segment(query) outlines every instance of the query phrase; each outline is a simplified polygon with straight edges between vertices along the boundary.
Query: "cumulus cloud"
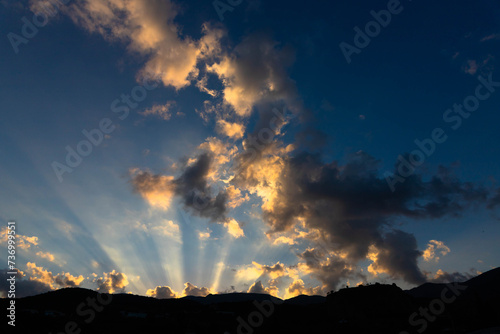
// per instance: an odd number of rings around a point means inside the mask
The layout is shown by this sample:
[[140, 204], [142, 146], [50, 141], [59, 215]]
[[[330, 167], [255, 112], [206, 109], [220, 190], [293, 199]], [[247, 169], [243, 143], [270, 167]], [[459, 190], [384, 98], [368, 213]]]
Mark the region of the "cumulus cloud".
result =
[[254, 106], [263, 102], [282, 101], [292, 102], [296, 97], [296, 90], [293, 81], [287, 76], [286, 69], [294, 62], [294, 56], [292, 50], [288, 48], [279, 48], [278, 44], [264, 35], [255, 34], [246, 37], [240, 44], [235, 47], [233, 53], [225, 55], [219, 62], [207, 67], [208, 71], [217, 75], [222, 81], [224, 85], [223, 92], [223, 101], [232, 107], [238, 116], [246, 117], [250, 115]]
[[117, 272], [114, 270], [108, 273], [104, 272], [103, 276], [94, 278], [93, 282], [97, 287], [97, 291], [101, 293], [124, 293], [126, 288], [129, 283], [127, 276], [123, 273]]
[[146, 293], [147, 296], [150, 296], [158, 299], [162, 299], [177, 298], [177, 294], [168, 286], [158, 286], [154, 288], [156, 289], [148, 289]]
[[364, 276], [357, 270], [356, 266], [348, 262], [343, 254], [328, 253], [322, 250], [310, 248], [298, 255], [300, 259], [305, 260], [303, 263], [299, 263], [299, 267], [303, 273], [311, 275], [322, 283], [321, 289], [323, 293], [336, 289], [341, 282], [349, 278], [355, 278], [353, 277], [364, 279]]
[[[182, 204], [193, 213], [199, 216], [208, 218], [212, 221], [222, 222], [226, 220], [226, 215], [228, 208], [229, 195], [225, 189], [216, 190], [212, 186], [220, 177], [223, 165], [229, 162], [229, 157], [234, 154], [236, 148], [232, 148], [215, 138], [210, 138], [200, 145], [198, 154], [184, 162], [180, 169], [180, 175], [176, 177], [169, 175], [154, 174], [150, 172], [137, 169], [130, 169], [131, 182], [135, 191], [148, 201], [151, 206], [167, 210], [174, 195], [180, 198]], [[234, 187], [231, 191], [232, 206], [241, 200], [238, 192]]]
[[426, 279], [418, 267], [417, 260], [422, 254], [413, 235], [393, 228], [393, 221], [399, 217], [406, 217], [416, 219], [430, 219], [458, 215], [471, 205], [486, 200], [488, 192], [484, 187], [460, 181], [449, 168], [440, 167], [437, 174], [427, 181], [417, 174], [411, 176], [392, 193], [385, 179], [379, 176], [379, 161], [364, 152], [360, 152], [350, 157], [344, 165], [335, 161], [325, 163], [322, 156], [318, 153], [301, 152], [291, 156], [280, 156], [278, 165], [262, 175], [256, 180], [249, 176], [240, 177], [238, 185], [241, 189], [256, 189], [256, 183], [260, 188], [255, 193], [263, 198], [263, 218], [270, 227], [269, 234], [291, 232], [300, 220], [309, 228], [320, 231], [324, 242], [329, 251], [345, 253], [346, 258], [330, 257], [320, 265], [310, 266], [320, 280], [329, 287], [333, 288], [344, 278], [352, 274], [355, 264], [367, 258], [370, 247], [375, 246], [378, 251], [376, 266], [378, 271], [387, 273], [394, 277], [402, 278], [412, 283], [421, 283]]
[[260, 280], [252, 284], [249, 288], [247, 292], [248, 293], [268, 294], [273, 296], [278, 297], [279, 290], [276, 286], [264, 287], [264, 286]]
[[127, 49], [132, 53], [141, 55], [146, 59], [146, 63], [140, 72], [140, 76], [161, 80], [165, 86], [171, 86], [178, 89], [188, 86], [193, 78], [198, 75], [197, 63], [201, 59], [212, 56], [219, 49], [218, 42], [224, 33], [217, 29], [211, 29], [207, 24], [202, 27], [203, 36], [197, 41], [187, 36], [182, 36], [180, 28], [173, 22], [179, 11], [179, 7], [170, 0], [153, 0], [146, 2], [139, 0], [116, 1], [112, 0], [79, 0], [70, 4], [64, 10], [78, 26], [82, 27], [92, 33], [98, 33], [108, 40], [113, 41], [119, 41], [127, 45]]
[[248, 193], [247, 193], [243, 195], [242, 191], [238, 188], [233, 185], [230, 185], [226, 187], [226, 191], [228, 198], [228, 207], [233, 209], [237, 207], [238, 207], [245, 202], [250, 200]]
[[423, 253], [423, 258], [425, 261], [429, 261], [434, 260], [437, 262], [439, 261], [440, 257], [436, 255], [436, 251], [440, 251], [438, 252], [443, 256], [447, 255], [450, 251], [449, 247], [448, 247], [441, 241], [434, 240], [430, 240], [426, 248]]
[[142, 171], [135, 168], [130, 170], [130, 174], [132, 178], [132, 182], [133, 190], [141, 195], [145, 199], [146, 199], [151, 206], [165, 210], [169, 208], [174, 192], [175, 187], [172, 183], [174, 177], [166, 175], [157, 175], [147, 171]]
[[[16, 289], [15, 293], [17, 298], [35, 295], [47, 292], [52, 290], [52, 287], [50, 285], [36, 279], [32, 280], [27, 277], [26, 274], [18, 269], [13, 270], [17, 273], [16, 278]], [[7, 273], [12, 271], [12, 270], [6, 269], [0, 269], [0, 297], [7, 298], [10, 290], [10, 282], [6, 280], [14, 276]]]
[[231, 218], [226, 222], [224, 223], [224, 227], [226, 227], [228, 234], [229, 234], [233, 237], [236, 238], [245, 237], [244, 232], [241, 228], [239, 224], [235, 219]]
[[84, 279], [85, 278], [81, 275], [77, 277], [65, 272], [55, 275], [51, 272], [43, 268], [38, 266], [34, 263], [28, 262], [26, 272], [29, 277], [30, 281], [36, 281], [41, 283], [47, 286], [52, 290], [58, 288], [70, 287], [74, 287], [79, 286]]
[[245, 126], [243, 124], [234, 122], [229, 122], [225, 120], [221, 119], [217, 121], [216, 131], [221, 134], [228, 137], [235, 139], [239, 139], [243, 137], [244, 135], [245, 130]]
[[286, 299], [295, 297], [301, 295], [315, 295], [322, 294], [323, 292], [321, 288], [322, 287], [305, 287], [305, 284], [302, 279], [298, 279], [294, 281], [293, 281], [286, 290], [286, 294], [285, 297]]
[[381, 273], [386, 273], [392, 277], [401, 278], [410, 283], [416, 284], [420, 284], [426, 281], [425, 275], [421, 271], [417, 264], [418, 258], [423, 254], [417, 248], [417, 241], [413, 235], [399, 230], [394, 230], [382, 236], [383, 238], [375, 247], [378, 251], [372, 267], [374, 272]]
[[209, 288], [205, 287], [200, 288], [194, 285], [189, 282], [185, 282], [185, 287], [183, 291], [183, 295], [186, 296], [199, 296], [204, 297], [212, 293]]
[[258, 263], [254, 261], [251, 265], [246, 266], [236, 271], [236, 279], [243, 281], [254, 281], [260, 278], [267, 278], [276, 279], [288, 275], [295, 275], [293, 271], [288, 268], [283, 264], [279, 262], [273, 265], [263, 265]]
[[[16, 233], [15, 235], [16, 239], [16, 246], [17, 248], [26, 250], [33, 246], [37, 246], [38, 244], [38, 237], [34, 236], [28, 236]], [[8, 235], [9, 229], [5, 225], [0, 231], [0, 245], [6, 245], [8, 241]]]
[[214, 157], [210, 152], [204, 152], [198, 156], [193, 164], [186, 167], [181, 175], [174, 181], [176, 194], [180, 197], [185, 207], [189, 209], [194, 213], [202, 217], [206, 217], [214, 221], [224, 218], [227, 208], [227, 193], [222, 189], [217, 195], [213, 195], [207, 180]]

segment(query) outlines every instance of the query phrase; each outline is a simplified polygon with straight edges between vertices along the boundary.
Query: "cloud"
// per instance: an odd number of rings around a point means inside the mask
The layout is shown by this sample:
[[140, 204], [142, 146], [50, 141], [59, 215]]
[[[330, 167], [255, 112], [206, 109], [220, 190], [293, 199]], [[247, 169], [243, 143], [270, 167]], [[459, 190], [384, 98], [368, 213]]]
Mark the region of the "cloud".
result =
[[[52, 290], [52, 287], [48, 284], [45, 283], [38, 280], [30, 280], [21, 270], [15, 269], [17, 273], [16, 278], [16, 289], [15, 293], [17, 298], [35, 295], [47, 292]], [[6, 269], [0, 269], [0, 297], [7, 298], [10, 290], [10, 282], [6, 280], [13, 276], [7, 273], [13, 270]]]
[[282, 244], [293, 245], [295, 244], [295, 240], [293, 238], [284, 236], [277, 237], [279, 238], [274, 239], [273, 244], [277, 245], [278, 244]]
[[355, 265], [351, 264], [339, 255], [333, 253], [327, 253], [321, 250], [313, 248], [310, 248], [298, 255], [300, 259], [305, 260], [305, 263], [299, 263], [299, 267], [303, 273], [310, 274], [321, 282], [323, 283], [321, 289], [323, 293], [336, 289], [340, 282], [349, 278], [365, 278], [362, 274], [358, 272]]
[[131, 169], [130, 172], [133, 190], [141, 195], [153, 207], [165, 210], [169, 208], [174, 193], [175, 187], [172, 182], [174, 178], [173, 176], [161, 175], [155, 175], [148, 171], [142, 171], [138, 169]]
[[264, 287], [261, 281], [259, 280], [252, 284], [249, 288], [247, 292], [248, 293], [268, 294], [273, 296], [278, 297], [279, 290], [276, 286]]
[[198, 236], [200, 240], [204, 240], [209, 239], [212, 231], [208, 229], [206, 229], [208, 230], [204, 232], [200, 231], [198, 232]]
[[483, 74], [488, 73], [492, 71], [494, 67], [489, 63], [495, 58], [491, 55], [489, 55], [481, 61], [473, 60], [468, 60], [466, 65], [463, 68], [464, 72], [471, 75], [474, 75], [479, 72], [479, 73]]
[[476, 61], [474, 60], [469, 60], [468, 59], [467, 64], [464, 69], [464, 72], [471, 75], [475, 75], [478, 69], [478, 65]]
[[295, 269], [286, 266], [282, 263], [278, 262], [273, 265], [263, 265], [253, 261], [251, 265], [244, 266], [243, 268], [236, 270], [235, 276], [237, 280], [247, 282], [251, 281], [255, 281], [258, 279], [269, 279], [274, 280], [283, 277], [287, 276], [291, 276], [296, 277]]
[[285, 300], [286, 299], [287, 299], [295, 297], [301, 295], [317, 295], [322, 294], [322, 290], [321, 287], [312, 287], [306, 288], [304, 283], [302, 279], [298, 279], [294, 281], [293, 281], [286, 290]]
[[426, 280], [425, 276], [421, 271], [417, 264], [418, 258], [423, 254], [417, 248], [417, 242], [415, 237], [411, 234], [398, 230], [393, 230], [384, 235], [383, 239], [375, 246], [378, 252], [375, 262], [373, 263], [374, 271], [386, 273], [392, 277], [398, 278], [399, 277], [412, 284], [423, 284]]
[[227, 229], [228, 234], [235, 238], [245, 237], [244, 232], [241, 228], [239, 224], [235, 219], [231, 218], [226, 222], [224, 223], [224, 227], [228, 228]]
[[51, 262], [53, 262], [55, 258], [54, 255], [49, 252], [44, 252], [40, 251], [36, 253], [36, 255], [44, 259], [46, 259]]
[[436, 251], [440, 250], [441, 255], [443, 256], [447, 255], [450, 251], [450, 249], [441, 241], [434, 240], [430, 240], [428, 245], [427, 246], [427, 247], [423, 253], [423, 259], [428, 262], [434, 259], [437, 263], [438, 262], [440, 258], [435, 255]]
[[209, 152], [204, 152], [197, 156], [193, 164], [186, 167], [181, 175], [174, 181], [176, 194], [180, 197], [185, 207], [191, 210], [194, 214], [208, 218], [213, 221], [225, 219], [225, 214], [227, 210], [227, 194], [223, 189], [216, 195], [212, 195], [211, 189], [208, 183], [208, 178], [211, 166], [215, 156]]
[[430, 282], [437, 283], [463, 282], [464, 282], [476, 276], [472, 274], [468, 273], [461, 273], [457, 272], [449, 273], [439, 269], [436, 274], [433, 278], [429, 279]]
[[[402, 278], [412, 283], [421, 283], [426, 279], [418, 267], [417, 260], [422, 254], [413, 235], [393, 228], [393, 221], [400, 216], [418, 220], [439, 218], [446, 216], [457, 216], [472, 204], [484, 202], [489, 192], [483, 187], [458, 180], [450, 169], [442, 167], [427, 181], [417, 174], [411, 176], [392, 193], [385, 179], [379, 176], [379, 161], [364, 152], [359, 152], [349, 157], [344, 165], [336, 161], [326, 162], [319, 153], [300, 152], [292, 156], [283, 155], [274, 158], [277, 164], [264, 173], [257, 172], [238, 178], [238, 187], [243, 190], [247, 189], [263, 199], [263, 219], [270, 227], [269, 234], [292, 232], [300, 221], [308, 228], [319, 231], [322, 238], [310, 241], [324, 242], [323, 260], [320, 264], [310, 267], [316, 277], [329, 288], [333, 288], [343, 279], [356, 272], [356, 264], [366, 259], [372, 245], [378, 249], [377, 270], [385, 272], [394, 277]], [[347, 258], [328, 255], [343, 252]]]
[[491, 34], [484, 37], [480, 40], [482, 42], [494, 40], [496, 40], [500, 39], [500, 34], [498, 33], [494, 34]]
[[175, 238], [179, 238], [180, 229], [179, 225], [170, 220], [163, 220], [159, 225], [152, 227], [152, 230], [160, 234], [161, 235], [170, 237]]
[[189, 282], [185, 282], [185, 287], [183, 291], [183, 295], [186, 296], [199, 296], [204, 297], [212, 293], [209, 288], [205, 287], [198, 288], [198, 287], [194, 285]]
[[[31, 237], [15, 233], [16, 241], [16, 247], [20, 249], [24, 249], [25, 250], [30, 249], [31, 246], [37, 246], [38, 244], [38, 237], [34, 236], [31, 236]], [[8, 235], [9, 229], [5, 225], [0, 231], [0, 245], [6, 245], [8, 241], [8, 239], [9, 233]]]
[[77, 277], [72, 275], [69, 273], [60, 273], [56, 275], [42, 267], [38, 267], [35, 263], [28, 262], [26, 272], [30, 280], [39, 282], [47, 286], [52, 290], [58, 288], [70, 287], [74, 287], [79, 286], [84, 279], [85, 278], [81, 275]]
[[251, 200], [247, 192], [243, 197], [242, 191], [238, 188], [233, 185], [230, 185], [226, 187], [226, 193], [228, 197], [228, 202], [227, 206], [233, 209], [239, 206], [245, 202]]
[[168, 286], [158, 286], [154, 289], [148, 289], [146, 293], [147, 296], [150, 296], [158, 299], [162, 299], [177, 298], [177, 294]]
[[234, 139], [239, 139], [243, 137], [244, 135], [245, 130], [245, 126], [242, 124], [238, 123], [234, 123], [228, 122], [222, 119], [221, 119], [217, 121], [216, 131], [221, 134]]
[[102, 277], [98, 277], [93, 280], [93, 282], [97, 287], [97, 291], [101, 293], [124, 293], [126, 288], [129, 283], [127, 276], [123, 273], [117, 272], [114, 270], [108, 273], [104, 272]]
[[172, 115], [173, 110], [172, 112], [173, 107], [175, 107], [176, 103], [175, 101], [167, 101], [164, 105], [160, 105], [156, 104], [142, 112], [140, 112], [141, 115], [146, 116], [156, 116], [161, 119], [166, 120], [166, 121], [170, 119]]
[[221, 57], [221, 60], [207, 67], [207, 72], [216, 74], [223, 82], [223, 102], [232, 107], [239, 117], [248, 117], [256, 104], [283, 101], [292, 104], [296, 97], [296, 86], [286, 73], [286, 68], [292, 64], [294, 60], [293, 52], [288, 48], [279, 48], [278, 44], [264, 35], [254, 34], [244, 38], [242, 42], [234, 48], [234, 52]]
[[92, 33], [97, 33], [103, 36], [106, 40], [123, 42], [131, 53], [140, 55], [147, 60], [139, 75], [143, 77], [153, 78], [161, 80], [165, 86], [170, 86], [179, 89], [190, 85], [190, 81], [198, 75], [198, 70], [196, 66], [199, 60], [213, 56], [220, 48], [218, 43], [223, 34], [222, 30], [214, 29], [207, 25], [203, 25], [202, 30], [203, 36], [197, 41], [181, 34], [181, 29], [173, 22], [180, 10], [179, 6], [168, 0], [153, 0], [146, 2], [139, 0], [116, 1], [112, 0], [82, 0], [70, 3], [64, 11], [71, 17], [75, 24], [82, 27]]

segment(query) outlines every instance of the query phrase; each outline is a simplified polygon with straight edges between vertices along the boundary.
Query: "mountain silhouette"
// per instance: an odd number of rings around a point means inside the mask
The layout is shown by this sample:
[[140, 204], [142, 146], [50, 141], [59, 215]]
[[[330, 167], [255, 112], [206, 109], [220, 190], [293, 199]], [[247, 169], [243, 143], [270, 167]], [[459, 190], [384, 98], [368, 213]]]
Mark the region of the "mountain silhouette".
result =
[[[171, 333], [348, 333], [474, 333], [499, 333], [500, 323], [500, 267], [464, 282], [451, 284], [426, 283], [418, 287], [405, 291], [395, 285], [377, 284], [342, 289], [327, 296], [298, 296], [284, 301], [265, 294], [232, 293], [211, 295], [204, 297], [189, 296], [176, 299], [159, 299], [129, 294], [100, 294], [92, 290], [80, 288], [66, 288], [34, 296], [16, 299], [16, 328], [9, 326], [9, 333]], [[9, 304], [9, 299], [0, 299], [1, 307], [5, 310]], [[430, 321], [420, 314], [422, 309], [429, 309]], [[452, 289], [458, 290], [456, 296]]]

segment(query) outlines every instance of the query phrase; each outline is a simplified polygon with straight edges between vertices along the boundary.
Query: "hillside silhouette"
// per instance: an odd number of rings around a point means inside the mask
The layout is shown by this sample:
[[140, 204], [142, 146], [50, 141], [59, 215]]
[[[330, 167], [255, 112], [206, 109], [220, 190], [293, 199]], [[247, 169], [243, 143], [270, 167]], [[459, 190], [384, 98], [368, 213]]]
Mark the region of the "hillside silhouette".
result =
[[[92, 290], [80, 288], [67, 288], [16, 300], [16, 326], [13, 332], [11, 326], [8, 332], [23, 333], [230, 333], [439, 333], [470, 333], [490, 328], [490, 331], [477, 333], [500, 333], [500, 267], [461, 283], [449, 284], [426, 283], [418, 287], [405, 291], [395, 285], [377, 284], [342, 289], [327, 296], [299, 296], [285, 301], [265, 294], [230, 293], [198, 297], [190, 296], [177, 299], [159, 299], [128, 294], [101, 295]], [[1, 308], [8, 307], [9, 299], [1, 299]], [[427, 317], [419, 312], [423, 309], [429, 309]]]

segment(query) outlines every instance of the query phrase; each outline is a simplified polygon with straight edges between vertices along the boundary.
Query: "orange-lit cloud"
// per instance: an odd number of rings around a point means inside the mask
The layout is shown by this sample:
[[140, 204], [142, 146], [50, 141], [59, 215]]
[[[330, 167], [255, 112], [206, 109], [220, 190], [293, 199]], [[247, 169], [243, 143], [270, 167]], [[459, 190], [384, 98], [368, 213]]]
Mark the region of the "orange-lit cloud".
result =
[[[21, 234], [15, 234], [16, 239], [16, 247], [26, 250], [33, 246], [37, 246], [38, 244], [38, 237], [34, 236], [29, 237]], [[7, 226], [3, 226], [0, 232], [0, 244], [2, 245], [6, 245], [8, 241], [8, 234], [9, 230], [8, 230]]]
[[146, 116], [155, 116], [159, 118], [164, 120], [168, 120], [171, 118], [172, 114], [172, 109], [175, 107], [176, 103], [175, 101], [167, 101], [165, 104], [161, 105], [156, 104], [142, 112], [140, 112], [141, 115]]
[[432, 260], [439, 261], [440, 257], [436, 256], [436, 252], [438, 252], [443, 256], [447, 255], [450, 251], [450, 248], [445, 245], [442, 241], [432, 240], [430, 240], [426, 248], [423, 253], [423, 259], [428, 262]]
[[54, 275], [49, 271], [42, 267], [38, 267], [35, 263], [27, 262], [27, 268], [26, 273], [30, 275], [30, 280], [40, 282], [47, 285], [52, 289], [67, 287], [72, 287], [79, 286], [84, 279], [82, 275], [78, 276], [74, 276], [69, 273], [61, 273]]
[[132, 183], [135, 191], [141, 195], [153, 207], [165, 210], [169, 208], [172, 198], [174, 195], [174, 186], [172, 183], [174, 177], [165, 175], [156, 175], [146, 171], [142, 171], [138, 169], [131, 169], [130, 173], [132, 177]]
[[206, 287], [202, 287], [200, 288], [194, 285], [189, 282], [185, 282], [185, 287], [182, 294], [185, 296], [199, 296], [204, 297], [213, 292], [210, 289]]
[[245, 237], [244, 232], [241, 228], [239, 224], [235, 219], [232, 218], [225, 222], [223, 226], [227, 228], [228, 235], [229, 233], [232, 237], [236, 238]]
[[126, 274], [118, 272], [114, 271], [108, 273], [104, 272], [103, 276], [95, 278], [92, 282], [97, 285], [97, 291], [103, 293], [123, 293], [129, 283], [128, 279]]
[[245, 130], [245, 126], [243, 124], [239, 123], [234, 123], [226, 121], [222, 119], [221, 119], [217, 121], [217, 125], [216, 130], [221, 134], [228, 137], [235, 139], [239, 139], [243, 137], [244, 135]]
[[203, 35], [200, 40], [196, 41], [187, 36], [182, 36], [181, 29], [173, 22], [179, 11], [179, 6], [168, 0], [145, 2], [141, 0], [118, 1], [110, 0], [86, 0], [68, 4], [64, 10], [73, 20], [76, 24], [83, 27], [92, 33], [98, 33], [108, 40], [124, 42], [129, 50], [143, 56], [148, 60], [140, 72], [141, 76], [161, 80], [165, 86], [172, 86], [177, 89], [185, 88], [198, 75], [197, 62], [205, 57], [210, 57], [219, 50], [218, 42], [223, 34], [222, 30], [214, 29], [207, 25], [203, 25], [202, 29]]
[[301, 295], [317, 295], [322, 294], [322, 290], [320, 286], [306, 288], [304, 283], [302, 279], [298, 279], [294, 281], [290, 284], [290, 285], [286, 290], [285, 299], [287, 299], [295, 297]]
[[55, 258], [54, 255], [48, 252], [44, 252], [40, 251], [36, 253], [36, 255], [51, 262], [53, 262]]
[[154, 288], [156, 289], [148, 289], [146, 293], [147, 296], [150, 296], [159, 299], [164, 299], [177, 298], [177, 294], [168, 286], [158, 286]]
[[264, 286], [260, 280], [255, 282], [249, 287], [249, 288], [247, 292], [250, 293], [268, 294], [274, 296], [274, 297], [278, 297], [279, 289], [275, 286], [264, 287]]

